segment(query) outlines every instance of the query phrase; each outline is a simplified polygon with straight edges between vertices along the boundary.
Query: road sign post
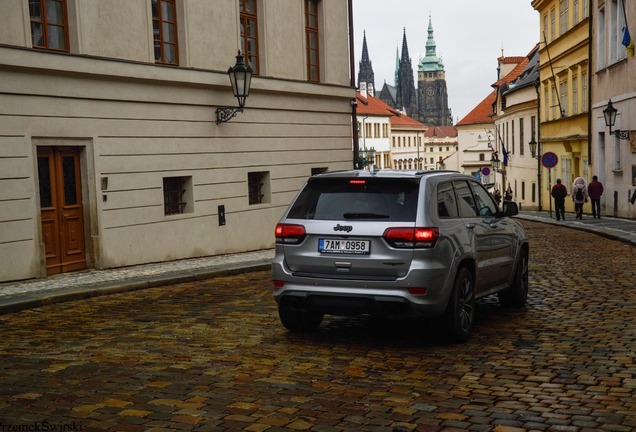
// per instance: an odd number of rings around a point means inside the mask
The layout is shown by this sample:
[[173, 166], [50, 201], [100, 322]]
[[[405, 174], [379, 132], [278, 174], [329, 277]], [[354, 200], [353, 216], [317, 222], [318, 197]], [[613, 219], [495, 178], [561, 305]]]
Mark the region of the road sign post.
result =
[[[557, 165], [558, 161], [558, 157], [555, 153], [551, 152], [547, 152], [542, 155], [541, 160], [542, 165], [548, 169], [548, 191], [551, 198], [551, 190], [552, 186], [551, 181], [551, 169]], [[552, 218], [552, 200], [550, 197], [550, 218]], [[541, 185], [538, 186], [541, 187]]]

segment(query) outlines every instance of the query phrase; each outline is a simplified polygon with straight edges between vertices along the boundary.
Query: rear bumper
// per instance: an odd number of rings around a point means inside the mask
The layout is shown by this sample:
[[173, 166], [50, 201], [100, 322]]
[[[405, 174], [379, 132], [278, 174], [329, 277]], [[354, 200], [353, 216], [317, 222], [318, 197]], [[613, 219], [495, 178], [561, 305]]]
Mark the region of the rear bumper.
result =
[[[282, 282], [283, 286], [274, 288], [274, 298], [281, 307], [300, 310], [316, 310], [327, 314], [341, 316], [351, 316], [366, 314], [400, 317], [440, 316], [446, 308], [452, 286], [448, 268], [416, 268], [410, 270], [406, 276], [392, 281], [382, 280], [364, 280], [331, 278], [327, 275], [323, 277], [296, 276], [286, 267], [283, 255], [277, 254], [272, 264], [272, 274], [273, 280]], [[426, 295], [414, 295], [409, 292], [409, 288], [426, 288]]]

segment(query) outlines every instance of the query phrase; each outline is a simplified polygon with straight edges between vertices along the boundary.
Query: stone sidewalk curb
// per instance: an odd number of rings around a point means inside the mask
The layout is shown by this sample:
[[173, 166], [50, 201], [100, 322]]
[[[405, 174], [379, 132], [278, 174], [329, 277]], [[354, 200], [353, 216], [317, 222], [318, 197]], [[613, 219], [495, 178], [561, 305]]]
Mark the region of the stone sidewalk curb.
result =
[[592, 226], [583, 223], [579, 223], [574, 220], [563, 223], [544, 217], [520, 214], [514, 217], [520, 219], [537, 222], [563, 227], [571, 229], [580, 230], [592, 233], [611, 239], [616, 240], [636, 246], [636, 234], [610, 228]]
[[132, 279], [87, 286], [80, 286], [46, 291], [42, 291], [6, 298], [0, 298], [0, 315], [36, 308], [41, 306], [107, 295], [187, 282], [191, 282], [258, 271], [271, 270], [271, 261], [255, 261], [204, 269], [200, 269], [178, 273], [173, 273], [145, 278]]

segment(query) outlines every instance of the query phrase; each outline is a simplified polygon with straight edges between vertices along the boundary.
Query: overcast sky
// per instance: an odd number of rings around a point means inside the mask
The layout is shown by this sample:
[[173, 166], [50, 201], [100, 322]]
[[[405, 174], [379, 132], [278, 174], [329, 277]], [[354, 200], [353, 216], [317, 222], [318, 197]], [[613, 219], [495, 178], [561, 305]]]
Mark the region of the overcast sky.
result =
[[497, 80], [497, 58], [501, 56], [503, 46], [505, 56], [526, 56], [539, 40], [539, 14], [532, 8], [530, 0], [353, 0], [356, 82], [363, 41], [363, 31], [366, 31], [367, 45], [373, 68], [378, 96], [385, 80], [390, 86], [394, 84], [396, 49], [401, 48], [404, 29], [406, 29], [408, 47], [415, 76], [420, 56], [425, 57], [428, 22], [431, 13], [437, 55], [442, 57], [445, 68], [449, 103], [455, 124], [465, 116], [492, 91], [491, 85]]

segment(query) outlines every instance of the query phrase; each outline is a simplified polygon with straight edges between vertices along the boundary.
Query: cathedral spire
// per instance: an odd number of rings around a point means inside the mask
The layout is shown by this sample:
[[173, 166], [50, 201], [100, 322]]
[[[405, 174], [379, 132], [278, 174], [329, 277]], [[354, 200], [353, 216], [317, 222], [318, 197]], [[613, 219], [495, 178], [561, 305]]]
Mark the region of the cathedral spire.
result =
[[396, 62], [395, 69], [394, 82], [394, 86], [397, 87], [398, 83], [398, 73], [400, 64], [399, 47], [396, 46]]
[[401, 58], [401, 62], [406, 63], [410, 63], [410, 57], [409, 55], [407, 42], [406, 35], [406, 31], [404, 27], [403, 39], [402, 48]]
[[368, 52], [366, 37], [366, 31], [363, 31], [363, 45], [362, 49], [361, 62], [370, 62]]
[[359, 63], [358, 80], [358, 88], [362, 89], [363, 86], [369, 95], [374, 96], [375, 89], [374, 78], [374, 74], [371, 61], [369, 57], [366, 38], [366, 31], [364, 31], [362, 52], [361, 59]]
[[428, 34], [428, 38], [426, 44], [426, 56], [427, 56], [431, 57], [436, 56], [436, 44], [433, 35], [432, 17], [430, 15], [429, 17]]

